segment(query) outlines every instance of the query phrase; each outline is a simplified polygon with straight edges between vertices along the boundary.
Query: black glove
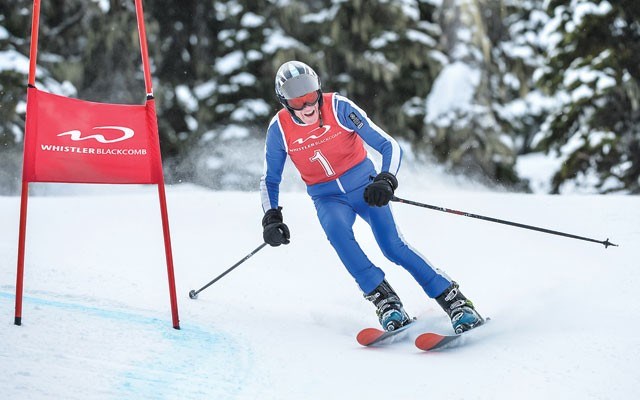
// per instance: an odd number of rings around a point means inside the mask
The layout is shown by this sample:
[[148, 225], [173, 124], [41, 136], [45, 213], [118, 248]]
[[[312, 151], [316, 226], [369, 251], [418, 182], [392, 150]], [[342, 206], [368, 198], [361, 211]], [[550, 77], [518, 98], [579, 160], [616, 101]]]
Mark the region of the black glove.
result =
[[371, 206], [377, 206], [379, 207], [387, 205], [394, 195], [394, 191], [398, 186], [398, 182], [395, 176], [388, 172], [382, 172], [376, 176], [370, 184], [364, 189], [364, 200]]
[[281, 211], [282, 207], [278, 207], [277, 209], [271, 209], [266, 211], [262, 220], [263, 230], [263, 238], [266, 243], [272, 246], [278, 246], [282, 244], [289, 244], [290, 233], [287, 225], [283, 223], [283, 217]]

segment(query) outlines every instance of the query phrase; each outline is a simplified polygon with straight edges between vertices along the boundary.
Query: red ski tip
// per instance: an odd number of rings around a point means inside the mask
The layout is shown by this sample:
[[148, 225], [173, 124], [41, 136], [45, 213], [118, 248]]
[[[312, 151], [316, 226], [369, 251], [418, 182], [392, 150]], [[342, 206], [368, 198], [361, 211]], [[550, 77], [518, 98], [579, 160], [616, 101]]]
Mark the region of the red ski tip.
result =
[[446, 336], [441, 335], [433, 333], [427, 333], [420, 335], [416, 338], [415, 343], [416, 347], [422, 350], [428, 351], [438, 345]]
[[365, 346], [369, 345], [377, 339], [384, 334], [384, 331], [374, 328], [365, 328], [359, 332], [356, 339], [360, 345]]

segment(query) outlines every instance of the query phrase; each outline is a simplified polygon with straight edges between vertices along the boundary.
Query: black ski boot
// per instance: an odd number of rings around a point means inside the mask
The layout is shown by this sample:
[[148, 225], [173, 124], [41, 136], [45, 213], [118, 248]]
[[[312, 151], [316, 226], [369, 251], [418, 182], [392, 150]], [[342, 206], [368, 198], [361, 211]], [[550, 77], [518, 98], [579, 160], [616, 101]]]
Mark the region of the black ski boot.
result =
[[404, 310], [402, 303], [397, 295], [385, 279], [381, 284], [369, 294], [365, 294], [365, 298], [373, 303], [377, 308], [376, 313], [379, 319], [379, 321], [385, 331], [393, 331], [413, 321]]
[[444, 309], [451, 319], [453, 328], [456, 334], [460, 334], [483, 324], [484, 320], [475, 309], [473, 303], [469, 300], [459, 291], [459, 287], [456, 282], [452, 282], [452, 284], [440, 295], [436, 299], [437, 303]]

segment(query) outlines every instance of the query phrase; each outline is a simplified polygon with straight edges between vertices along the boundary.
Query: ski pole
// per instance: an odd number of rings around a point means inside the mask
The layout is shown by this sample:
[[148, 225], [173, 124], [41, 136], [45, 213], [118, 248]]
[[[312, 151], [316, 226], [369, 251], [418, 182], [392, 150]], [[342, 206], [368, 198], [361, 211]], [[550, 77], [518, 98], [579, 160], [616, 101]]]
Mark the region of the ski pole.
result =
[[198, 294], [213, 284], [251, 257], [267, 245], [267, 243], [263, 243], [248, 254], [242, 259], [214, 279], [198, 290], [191, 290], [189, 293], [189, 297], [192, 299], [197, 299]]
[[465, 212], [427, 204], [421, 203], [400, 198], [393, 196], [391, 200], [392, 201], [403, 203], [435, 210], [464, 216], [483, 220], [517, 227], [561, 236], [602, 244], [606, 247], [611, 246], [618, 247], [618, 245], [610, 242], [608, 238], [604, 241], [601, 241], [585, 237], [561, 232], [533, 226], [484, 216]]

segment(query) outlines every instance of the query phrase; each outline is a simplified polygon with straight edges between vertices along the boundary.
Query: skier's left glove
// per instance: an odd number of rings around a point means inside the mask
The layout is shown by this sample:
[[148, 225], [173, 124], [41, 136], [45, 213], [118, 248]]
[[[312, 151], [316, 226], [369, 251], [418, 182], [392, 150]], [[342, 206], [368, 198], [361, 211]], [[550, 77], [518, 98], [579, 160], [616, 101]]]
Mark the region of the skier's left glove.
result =
[[375, 206], [379, 207], [387, 205], [392, 198], [395, 190], [398, 186], [398, 182], [395, 176], [388, 172], [380, 172], [373, 180], [365, 189], [364, 194], [364, 200], [371, 206]]
[[289, 229], [286, 224], [283, 223], [283, 217], [281, 211], [282, 207], [278, 207], [277, 209], [273, 209], [267, 210], [262, 219], [263, 231], [263, 238], [266, 243], [272, 246], [278, 246], [282, 244], [290, 244], [290, 234]]

